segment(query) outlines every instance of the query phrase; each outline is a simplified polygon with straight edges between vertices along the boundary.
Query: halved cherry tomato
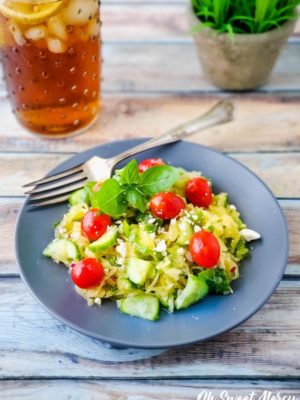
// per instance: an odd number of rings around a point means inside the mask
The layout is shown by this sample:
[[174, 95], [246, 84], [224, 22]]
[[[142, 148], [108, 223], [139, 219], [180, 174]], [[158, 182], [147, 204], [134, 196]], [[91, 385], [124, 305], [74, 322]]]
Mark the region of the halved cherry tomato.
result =
[[94, 241], [100, 238], [106, 231], [108, 227], [112, 224], [112, 220], [108, 215], [104, 214], [100, 214], [100, 210], [96, 208], [93, 208], [86, 213], [83, 218], [81, 224], [81, 229], [84, 234], [90, 241]]
[[83, 289], [86, 289], [95, 286], [99, 285], [102, 281], [105, 275], [103, 266], [97, 259], [93, 258], [86, 258], [76, 263], [71, 265], [71, 277], [75, 285]]
[[153, 215], [159, 218], [164, 219], [171, 219], [176, 217], [180, 214], [181, 210], [185, 208], [186, 205], [182, 198], [175, 194], [171, 192], [160, 192], [153, 196], [150, 202], [150, 209]]
[[207, 231], [203, 230], [193, 234], [190, 240], [189, 248], [193, 261], [200, 266], [208, 269], [214, 267], [218, 263], [220, 256], [220, 246], [218, 241], [214, 235]]
[[138, 168], [139, 172], [141, 173], [150, 168], [154, 166], [162, 165], [166, 165], [165, 164], [162, 159], [158, 158], [151, 158], [143, 160], [139, 163]]
[[203, 207], [207, 208], [212, 202], [212, 190], [210, 185], [207, 179], [200, 177], [194, 177], [188, 181], [185, 191], [185, 194], [188, 200], [194, 205], [199, 207]]

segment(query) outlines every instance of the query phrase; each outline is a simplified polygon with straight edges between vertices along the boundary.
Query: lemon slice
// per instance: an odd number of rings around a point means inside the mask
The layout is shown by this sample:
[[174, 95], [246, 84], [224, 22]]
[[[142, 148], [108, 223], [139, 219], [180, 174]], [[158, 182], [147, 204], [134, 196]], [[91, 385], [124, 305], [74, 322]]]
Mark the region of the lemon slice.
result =
[[37, 24], [43, 22], [53, 15], [57, 13], [57, 11], [67, 4], [68, 0], [56, 0], [58, 1], [47, 2], [49, 3], [41, 2], [32, 2], [28, 3], [22, 2], [8, 1], [4, 4], [0, 4], [0, 12], [5, 16], [13, 20], [22, 24], [28, 24], [32, 25]]

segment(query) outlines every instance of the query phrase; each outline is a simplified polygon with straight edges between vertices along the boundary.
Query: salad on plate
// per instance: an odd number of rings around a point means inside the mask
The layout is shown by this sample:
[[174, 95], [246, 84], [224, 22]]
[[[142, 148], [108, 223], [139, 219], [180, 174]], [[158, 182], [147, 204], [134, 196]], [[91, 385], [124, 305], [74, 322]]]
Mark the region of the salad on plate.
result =
[[191, 172], [165, 164], [162, 159], [146, 159], [139, 163], [133, 159], [123, 168], [115, 171], [114, 176], [102, 182], [87, 182], [83, 188], [71, 193], [69, 200], [70, 208], [60, 221], [55, 224], [55, 238], [45, 249], [43, 254], [57, 263], [62, 263], [67, 267], [78, 294], [85, 298], [89, 305], [100, 305], [106, 299], [113, 299], [122, 313], [154, 321], [158, 319], [162, 310], [172, 313], [176, 310], [184, 309], [201, 300], [209, 294], [224, 295], [232, 293], [231, 282], [239, 278], [239, 272], [241, 261], [250, 255], [250, 251], [247, 242], [260, 238], [259, 233], [247, 228], [235, 206], [229, 203], [227, 193], [214, 194], [210, 180], [199, 172]]

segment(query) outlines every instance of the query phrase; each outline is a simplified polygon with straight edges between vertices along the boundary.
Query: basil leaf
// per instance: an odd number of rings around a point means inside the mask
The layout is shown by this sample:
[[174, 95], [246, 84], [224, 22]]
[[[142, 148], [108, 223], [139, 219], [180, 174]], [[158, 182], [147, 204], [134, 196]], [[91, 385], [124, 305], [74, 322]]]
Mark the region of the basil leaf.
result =
[[165, 165], [163, 166], [155, 166], [143, 172], [140, 176], [138, 187], [143, 193], [150, 196], [162, 191], [169, 189], [176, 181], [179, 175], [178, 169], [170, 166]]
[[134, 159], [130, 161], [123, 169], [120, 175], [120, 183], [122, 184], [126, 184], [130, 185], [138, 182], [139, 177], [138, 166], [137, 161]]
[[142, 212], [143, 212], [146, 210], [147, 206], [147, 201], [142, 193], [135, 189], [131, 189], [126, 192], [126, 198], [130, 206], [131, 206], [137, 209]]
[[112, 179], [108, 179], [103, 182], [98, 192], [93, 193], [93, 202], [92, 200], [93, 205], [99, 208], [103, 212], [113, 217], [118, 217], [124, 213], [127, 207], [127, 203], [124, 199], [123, 195], [124, 191], [116, 180]]

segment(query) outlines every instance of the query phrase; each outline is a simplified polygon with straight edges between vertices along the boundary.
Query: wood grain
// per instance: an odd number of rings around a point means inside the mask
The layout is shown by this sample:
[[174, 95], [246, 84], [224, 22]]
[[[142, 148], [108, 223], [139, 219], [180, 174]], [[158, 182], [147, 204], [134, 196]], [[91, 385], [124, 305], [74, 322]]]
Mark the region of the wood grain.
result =
[[[0, 276], [16, 275], [18, 273], [15, 260], [13, 238], [16, 219], [23, 200], [23, 199], [0, 199], [0, 235], [1, 239], [0, 244]], [[289, 264], [286, 269], [285, 274], [286, 277], [300, 277], [300, 237], [299, 233], [300, 219], [300, 201], [286, 200], [281, 200], [280, 203], [284, 210], [288, 222], [290, 239]]]
[[[300, 173], [300, 153], [263, 153], [259, 154], [255, 153], [245, 154], [233, 153], [232, 157], [246, 165], [265, 181], [277, 197], [294, 198], [300, 198], [300, 183], [299, 179]], [[16, 196], [23, 195], [24, 191], [21, 187], [26, 183], [37, 180], [43, 176], [51, 169], [58, 164], [70, 157], [70, 154], [41, 154], [37, 153], [31, 154], [21, 153], [0, 153], [0, 175], [2, 178], [0, 181], [0, 194], [3, 196]]]
[[1, 363], [0, 378], [37, 378], [52, 377], [69, 378], [79, 377], [119, 379], [159, 378], [164, 379], [221, 377], [228, 379], [237, 379], [243, 377], [267, 377], [278, 378], [286, 376], [293, 378], [299, 377], [299, 356], [296, 351], [300, 338], [299, 326], [300, 322], [300, 282], [282, 282], [276, 292], [264, 307], [249, 320], [231, 332], [222, 335], [206, 343], [167, 350], [149, 359], [149, 351], [146, 359], [134, 362], [126, 362], [125, 359], [131, 356], [131, 360], [139, 356], [138, 350], [132, 354], [126, 350], [107, 349], [100, 343], [76, 332], [55, 319], [38, 305], [18, 279], [0, 279], [0, 310], [1, 328], [0, 333], [1, 353]]
[[[103, 25], [102, 26], [102, 33], [104, 41], [140, 41], [148, 42], [159, 41], [192, 41], [192, 37], [190, 32], [191, 28], [187, 16], [188, 1], [139, 1], [135, 3], [131, 0], [130, 2], [123, 1], [113, 2], [103, 2], [101, 12]], [[294, 35], [297, 36], [300, 30], [300, 23], [298, 23], [295, 29]]]
[[[99, 400], [99, 395], [101, 392], [101, 400], [196, 400], [198, 395], [202, 392], [209, 392], [217, 400], [228, 396], [246, 396], [254, 392], [254, 399], [256, 400], [266, 392], [271, 391], [273, 395], [280, 392], [282, 396], [293, 396], [298, 397], [300, 393], [296, 382], [272, 382], [264, 381], [252, 382], [237, 381], [221, 382], [217, 380], [207, 381], [197, 381], [193, 380], [183, 381], [159, 381], [155, 380], [130, 382], [126, 381], [116, 381], [74, 380], [70, 381], [62, 380], [48, 380], [44, 381], [34, 380], [17, 381], [13, 380], [0, 382], [0, 390], [3, 399], [38, 400], [51, 400], [59, 398], [77, 400]], [[75, 394], [69, 398], [71, 392]]]
[[[103, 49], [104, 66], [103, 81], [103, 91], [118, 92], [177, 92], [188, 93], [219, 92], [219, 90], [211, 85], [204, 76], [198, 60], [196, 49], [193, 43], [174, 44], [160, 43], [145, 45], [146, 44], [106, 45]], [[299, 49], [300, 43], [292, 42], [285, 46], [277, 62], [267, 85], [257, 90], [264, 92], [296, 90], [300, 90], [300, 78], [299, 69], [300, 53]]]
[[[102, 113], [97, 123], [84, 134], [65, 140], [46, 140], [30, 134], [16, 122], [6, 99], [0, 100], [0, 106], [2, 118], [0, 126], [0, 151], [18, 151], [51, 152], [55, 151], [70, 152], [82, 151], [86, 149], [109, 141], [137, 137], [154, 136], [195, 117], [206, 111], [217, 101], [216, 97], [199, 96], [185, 97], [176, 96], [140, 97], [127, 96], [104, 96]], [[248, 96], [234, 98], [235, 108], [235, 119], [234, 123], [216, 127], [193, 136], [193, 141], [214, 147], [223, 151], [295, 151], [300, 149], [300, 124], [299, 115], [300, 99], [291, 99], [277, 95], [272, 97], [265, 98]]]

